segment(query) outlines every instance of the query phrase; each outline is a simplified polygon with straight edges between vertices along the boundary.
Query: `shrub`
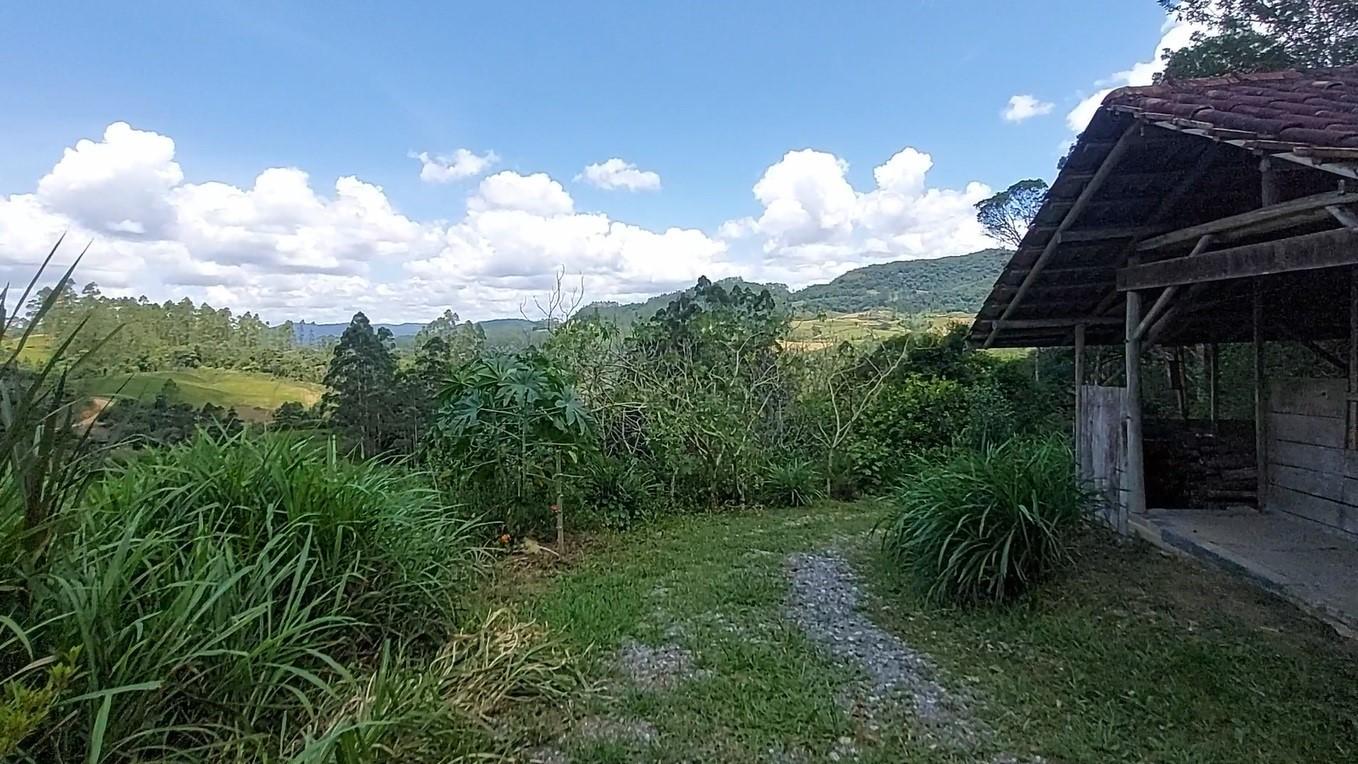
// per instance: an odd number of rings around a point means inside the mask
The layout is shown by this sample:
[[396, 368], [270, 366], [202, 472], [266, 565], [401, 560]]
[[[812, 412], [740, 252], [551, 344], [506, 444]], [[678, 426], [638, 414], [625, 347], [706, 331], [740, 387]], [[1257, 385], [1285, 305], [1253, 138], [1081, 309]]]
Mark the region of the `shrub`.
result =
[[763, 492], [766, 503], [776, 506], [798, 507], [810, 504], [824, 495], [822, 478], [811, 460], [794, 457], [787, 457], [772, 465], [764, 481]]
[[886, 484], [903, 469], [911, 454], [949, 444], [966, 428], [970, 411], [969, 389], [958, 381], [910, 374], [892, 382], [863, 415], [857, 431], [849, 441], [847, 450], [853, 460], [853, 474], [861, 487], [871, 489]]
[[1052, 437], [1041, 439], [1015, 439], [976, 451], [964, 450], [916, 467], [896, 496], [897, 508], [880, 529], [885, 549], [904, 565], [922, 592], [932, 601], [951, 604], [1000, 603], [1018, 595], [1071, 558], [1069, 539], [1086, 516], [1089, 494], [1076, 482], [1071, 452], [1062, 440]]
[[579, 505], [584, 525], [596, 525], [615, 530], [627, 530], [658, 513], [663, 486], [638, 459], [616, 458], [595, 455], [582, 465], [584, 474], [580, 486]]

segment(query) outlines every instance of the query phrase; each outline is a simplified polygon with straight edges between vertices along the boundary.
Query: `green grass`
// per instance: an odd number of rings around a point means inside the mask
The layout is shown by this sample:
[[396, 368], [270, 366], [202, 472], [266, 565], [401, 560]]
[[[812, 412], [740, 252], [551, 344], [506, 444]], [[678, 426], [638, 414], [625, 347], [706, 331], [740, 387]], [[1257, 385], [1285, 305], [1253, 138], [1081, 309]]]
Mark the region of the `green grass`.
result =
[[[769, 749], [804, 752], [806, 761], [828, 761], [836, 739], [850, 737], [866, 762], [988, 761], [1001, 752], [1059, 762], [1237, 762], [1352, 761], [1358, 754], [1358, 650], [1293, 609], [1229, 577], [1095, 534], [1079, 540], [1079, 565], [1008, 609], [942, 610], [927, 606], [867, 532], [885, 512], [878, 505], [829, 503], [804, 509], [668, 519], [637, 533], [596, 536], [559, 571], [519, 573], [500, 580], [485, 596], [534, 617], [585, 655], [584, 671], [606, 691], [579, 699], [571, 708], [526, 715], [529, 737], [560, 746], [580, 762], [769, 760]], [[834, 702], [835, 693], [855, 675], [826, 661], [783, 617], [785, 558], [796, 550], [824, 548], [838, 541], [854, 551], [874, 619], [935, 659], [945, 685], [973, 696], [973, 712], [993, 731], [981, 750], [969, 754], [921, 746], [907, 726], [870, 736]], [[676, 644], [690, 651], [705, 675], [664, 693], [632, 690], [615, 674], [613, 654], [626, 638], [653, 645]], [[584, 717], [648, 720], [661, 734], [654, 746], [572, 741], [569, 732]]]
[[197, 406], [209, 403], [226, 408], [235, 407], [244, 418], [257, 418], [272, 411], [284, 402], [297, 401], [309, 406], [317, 402], [325, 389], [321, 385], [279, 378], [259, 373], [220, 369], [201, 368], [190, 370], [162, 371], [84, 378], [78, 382], [80, 392], [86, 395], [109, 397], [117, 395], [146, 401], [154, 399], [168, 380], [173, 380], [178, 387], [177, 401]]

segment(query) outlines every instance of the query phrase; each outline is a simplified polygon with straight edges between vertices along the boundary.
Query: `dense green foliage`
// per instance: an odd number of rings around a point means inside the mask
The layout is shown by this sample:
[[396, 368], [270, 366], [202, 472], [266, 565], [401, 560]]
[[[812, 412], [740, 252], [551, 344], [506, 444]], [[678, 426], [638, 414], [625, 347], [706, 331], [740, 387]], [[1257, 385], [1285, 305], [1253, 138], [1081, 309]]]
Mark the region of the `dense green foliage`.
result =
[[1090, 497], [1076, 482], [1072, 455], [1063, 440], [1049, 437], [1038, 440], [1018, 438], [976, 449], [961, 449], [917, 464], [894, 497], [896, 509], [881, 528], [884, 546], [905, 567], [920, 590], [934, 602], [963, 604], [1004, 602], [1026, 591], [1057, 568], [1070, 562], [1073, 534], [1086, 518]]
[[1175, 78], [1207, 77], [1235, 73], [1349, 65], [1358, 63], [1358, 5], [1349, 0], [1160, 0], [1160, 4], [1183, 20], [1202, 25], [1207, 31], [1194, 32], [1192, 45], [1166, 53], [1164, 76]]
[[[68, 281], [60, 290], [42, 289], [28, 305], [31, 318], [37, 318], [35, 330], [58, 341], [71, 335], [76, 326], [86, 326], [70, 349], [74, 355], [86, 351], [116, 327], [119, 331], [119, 342], [104, 344], [84, 362], [87, 373], [119, 373], [189, 368], [204, 366], [262, 372], [273, 376], [319, 382], [324, 369], [325, 350], [296, 345], [290, 322], [273, 328], [249, 311], [236, 317], [229, 308], [216, 309], [207, 304], [195, 305], [187, 298], [176, 302], [154, 303], [144, 298], [114, 298], [104, 296], [93, 282], [77, 293]], [[47, 298], [54, 297], [50, 308], [39, 317], [34, 311]]]
[[770, 293], [703, 280], [624, 334], [602, 319], [577, 319], [557, 328], [542, 349], [476, 359], [454, 375], [420, 455], [435, 467], [442, 483], [517, 535], [548, 530], [552, 518], [545, 508], [565, 502], [571, 527], [625, 527], [656, 513], [768, 503], [799, 505], [828, 494], [846, 497], [887, 489], [918, 451], [1041, 430], [1051, 424], [1050, 397], [1011, 362], [967, 349], [960, 326], [943, 335], [927, 330], [883, 342], [842, 343], [818, 349], [787, 349], [791, 322]]
[[459, 599], [478, 568], [475, 524], [450, 511], [421, 478], [375, 463], [348, 463], [324, 448], [296, 440], [203, 436], [179, 447], [156, 450], [112, 472], [62, 507], [52, 526], [60, 530], [37, 561], [6, 560], [4, 622], [22, 629], [23, 652], [9, 639], [0, 676], [23, 675], [24, 652], [34, 657], [75, 651], [76, 676], [26, 753], [37, 760], [72, 760], [94, 750], [91, 760], [138, 761], [160, 750], [202, 750], [205, 756], [262, 760], [297, 754], [353, 676], [342, 666], [390, 641], [416, 651], [418, 638], [442, 638], [455, 621]]

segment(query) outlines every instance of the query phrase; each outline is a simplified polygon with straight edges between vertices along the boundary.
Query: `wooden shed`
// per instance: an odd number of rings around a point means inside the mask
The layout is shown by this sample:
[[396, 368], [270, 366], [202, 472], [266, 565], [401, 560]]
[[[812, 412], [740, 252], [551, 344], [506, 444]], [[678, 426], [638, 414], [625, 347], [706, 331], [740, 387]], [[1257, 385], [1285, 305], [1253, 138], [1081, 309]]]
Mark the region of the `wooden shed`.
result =
[[[1358, 66], [1177, 81], [1112, 91], [1070, 152], [1029, 230], [974, 321], [969, 338], [977, 347], [1072, 347], [1075, 355], [1077, 448], [1082, 474], [1105, 490], [1108, 519], [1124, 531], [1148, 510], [1148, 487], [1162, 471], [1184, 468], [1185, 459], [1156, 452], [1173, 438], [1148, 439], [1143, 406], [1143, 358], [1150, 347], [1189, 348], [1203, 363], [1212, 409], [1195, 454], [1217, 449], [1222, 467], [1193, 476], [1193, 482], [1236, 481], [1230, 504], [1255, 512], [1282, 513], [1326, 532], [1358, 535], [1358, 191]], [[1287, 343], [1334, 369], [1329, 374], [1295, 376], [1294, 370], [1269, 368], [1265, 352], [1274, 343]], [[1100, 346], [1117, 346], [1123, 359], [1117, 384], [1086, 384], [1089, 353]], [[1252, 412], [1234, 423], [1217, 421], [1216, 400], [1221, 390], [1249, 391]], [[1218, 374], [1220, 347], [1251, 352], [1248, 373]], [[1178, 422], [1182, 430], [1204, 423]]]

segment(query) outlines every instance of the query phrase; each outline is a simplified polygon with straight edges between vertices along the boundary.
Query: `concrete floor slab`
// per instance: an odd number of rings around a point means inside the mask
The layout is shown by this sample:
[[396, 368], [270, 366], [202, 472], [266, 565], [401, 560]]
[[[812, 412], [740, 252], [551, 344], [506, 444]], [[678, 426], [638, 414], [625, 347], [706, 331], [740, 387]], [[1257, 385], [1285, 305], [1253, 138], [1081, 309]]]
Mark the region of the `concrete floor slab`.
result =
[[1130, 519], [1133, 532], [1160, 548], [1238, 573], [1324, 620], [1345, 636], [1358, 637], [1358, 537], [1324, 529], [1311, 523], [1279, 513], [1262, 513], [1251, 510], [1174, 510], [1156, 509]]

